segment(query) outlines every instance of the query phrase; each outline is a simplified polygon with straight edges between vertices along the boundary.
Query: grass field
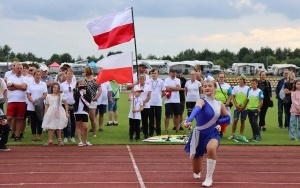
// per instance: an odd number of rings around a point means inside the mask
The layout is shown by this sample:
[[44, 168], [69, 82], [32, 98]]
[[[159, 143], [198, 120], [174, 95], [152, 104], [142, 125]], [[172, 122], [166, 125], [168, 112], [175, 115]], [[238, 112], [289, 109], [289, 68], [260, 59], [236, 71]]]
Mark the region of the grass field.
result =
[[[129, 142], [128, 131], [129, 130], [128, 121], [129, 102], [127, 100], [127, 93], [122, 93], [118, 104], [119, 106], [119, 126], [112, 126], [110, 127], [104, 126], [104, 132], [97, 132], [97, 137], [95, 138], [92, 137], [91, 133], [89, 133], [89, 141], [93, 144], [99, 145], [103, 144], [103, 145], [136, 144], [156, 144], [154, 143], [148, 143], [140, 141], [138, 142]], [[231, 132], [231, 126], [228, 127], [226, 133], [222, 139], [220, 144], [231, 145], [294, 145], [300, 145], [300, 141], [293, 141], [288, 138], [288, 129], [279, 129], [277, 121], [277, 101], [275, 98], [274, 103], [274, 107], [269, 109], [267, 113], [266, 122], [267, 132], [261, 132], [262, 137], [262, 141], [255, 143], [236, 143], [231, 140], [227, 139]], [[30, 127], [26, 125], [25, 138], [20, 142], [15, 142], [10, 138], [8, 145], [41, 145], [47, 141], [47, 132], [43, 132], [43, 142], [31, 142], [31, 137], [32, 139]], [[248, 139], [252, 137], [251, 127], [247, 119], [246, 122], [245, 135]], [[169, 127], [169, 134], [176, 134], [175, 131], [172, 131], [173, 124], [171, 123]], [[105, 116], [104, 124], [106, 124], [108, 120], [107, 113]], [[162, 118], [162, 133], [164, 130], [164, 124]], [[236, 133], [239, 133], [239, 124], [238, 128]], [[143, 134], [141, 132], [141, 138], [143, 138]], [[58, 143], [57, 142], [54, 138], [54, 143]], [[177, 134], [185, 133], [183, 131]], [[70, 142], [66, 144], [75, 144]], [[163, 142], [158, 144], [164, 144]], [[163, 113], [164, 115], [164, 108]]]

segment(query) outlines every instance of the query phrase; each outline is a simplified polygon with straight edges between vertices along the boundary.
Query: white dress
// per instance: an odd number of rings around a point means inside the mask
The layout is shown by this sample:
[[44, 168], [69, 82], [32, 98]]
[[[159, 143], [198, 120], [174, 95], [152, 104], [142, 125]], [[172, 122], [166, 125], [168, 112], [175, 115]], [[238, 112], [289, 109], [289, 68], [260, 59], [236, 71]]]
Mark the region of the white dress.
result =
[[60, 99], [59, 101], [59, 96], [53, 96], [50, 94], [47, 95], [45, 100], [47, 105], [48, 103], [49, 105], [49, 107], [44, 117], [42, 125], [43, 130], [44, 129], [62, 129], [66, 127], [68, 122], [68, 118], [66, 117], [66, 113], [63, 107], [62, 108], [63, 101], [67, 100], [66, 99], [64, 94], [62, 92], [60, 95]]

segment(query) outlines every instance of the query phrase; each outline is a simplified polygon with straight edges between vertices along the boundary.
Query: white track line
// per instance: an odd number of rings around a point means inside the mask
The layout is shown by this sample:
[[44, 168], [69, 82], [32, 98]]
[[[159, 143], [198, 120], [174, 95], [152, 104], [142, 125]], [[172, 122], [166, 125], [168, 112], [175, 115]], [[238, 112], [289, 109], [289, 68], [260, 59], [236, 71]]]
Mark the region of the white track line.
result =
[[146, 188], [145, 184], [144, 183], [141, 175], [136, 163], [130, 148], [127, 144], [127, 149], [129, 153], [133, 166], [139, 182], [141, 187], [142, 188]]

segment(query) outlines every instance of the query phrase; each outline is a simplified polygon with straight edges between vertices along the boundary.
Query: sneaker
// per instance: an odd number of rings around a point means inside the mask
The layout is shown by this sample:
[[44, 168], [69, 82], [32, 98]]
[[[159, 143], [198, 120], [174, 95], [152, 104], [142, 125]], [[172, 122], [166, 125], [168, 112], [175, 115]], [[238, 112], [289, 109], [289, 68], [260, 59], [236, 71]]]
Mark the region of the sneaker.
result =
[[182, 127], [180, 127], [179, 130], [184, 130], [184, 128]]
[[193, 177], [196, 179], [202, 178], [201, 177], [201, 172], [197, 173], [199, 174], [193, 173]]
[[230, 140], [235, 138], [235, 134], [233, 133], [227, 138]]
[[64, 138], [64, 142], [63, 140], [64, 143], [68, 142], [68, 138]]
[[118, 122], [116, 121], [114, 121], [113, 124], [113, 126], [118, 126]]
[[83, 145], [87, 146], [91, 146], [93, 145], [89, 142], [87, 142]]
[[85, 145], [81, 142], [79, 142], [78, 145], [80, 147], [84, 146]]
[[175, 128], [174, 126], [172, 130], [176, 130], [176, 126]]
[[44, 144], [42, 145], [47, 147], [48, 146], [53, 146], [53, 143], [52, 142], [48, 142]]
[[236, 137], [236, 141], [237, 140], [240, 142], [249, 143], [249, 142], [246, 138], [245, 136], [240, 135]]
[[255, 137], [254, 137], [250, 140], [253, 142], [257, 143], [259, 141], [255, 139], [257, 138]]
[[0, 151], [10, 151], [9, 147], [8, 149], [7, 146], [3, 145], [4, 146], [0, 146]]
[[98, 136], [96, 135], [91, 136], [94, 138], [95, 138]]
[[89, 132], [93, 132], [93, 129], [90, 129]]
[[103, 128], [99, 128], [99, 130], [97, 131], [103, 132], [104, 131]]
[[58, 141], [58, 146], [63, 146], [65, 144], [61, 141], [62, 140]]
[[106, 126], [112, 126], [113, 124], [113, 122], [108, 122]]
[[74, 137], [72, 137], [71, 140], [71, 142], [75, 143], [76, 141]]

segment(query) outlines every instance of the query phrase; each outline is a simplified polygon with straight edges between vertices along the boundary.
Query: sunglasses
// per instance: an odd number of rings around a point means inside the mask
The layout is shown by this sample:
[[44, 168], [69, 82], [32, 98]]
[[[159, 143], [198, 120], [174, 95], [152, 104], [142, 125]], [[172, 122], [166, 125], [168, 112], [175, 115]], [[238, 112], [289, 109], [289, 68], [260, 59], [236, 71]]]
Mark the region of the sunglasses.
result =
[[69, 92], [71, 92], [71, 90], [72, 92], [71, 87], [67, 87], [69, 88]]

